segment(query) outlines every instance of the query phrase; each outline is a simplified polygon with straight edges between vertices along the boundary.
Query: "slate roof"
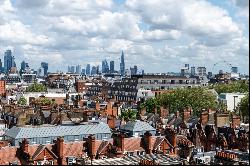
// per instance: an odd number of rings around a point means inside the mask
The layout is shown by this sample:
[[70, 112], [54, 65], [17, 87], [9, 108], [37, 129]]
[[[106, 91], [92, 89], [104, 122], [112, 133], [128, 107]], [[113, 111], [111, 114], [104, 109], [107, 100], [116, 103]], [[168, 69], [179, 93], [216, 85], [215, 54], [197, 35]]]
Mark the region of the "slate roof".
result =
[[57, 137], [61, 136], [89, 134], [106, 133], [110, 133], [111, 135], [111, 131], [108, 125], [109, 124], [102, 123], [98, 123], [100, 124], [90, 124], [74, 126], [43, 126], [35, 127], [31, 126], [27, 127], [17, 127], [15, 126], [10, 129], [6, 131], [5, 135], [16, 139], [22, 138], [26, 138], [53, 137], [53, 136]]
[[155, 131], [156, 129], [152, 127], [149, 123], [137, 120], [135, 121], [130, 121], [128, 122], [124, 125], [120, 127], [121, 130], [134, 131]]

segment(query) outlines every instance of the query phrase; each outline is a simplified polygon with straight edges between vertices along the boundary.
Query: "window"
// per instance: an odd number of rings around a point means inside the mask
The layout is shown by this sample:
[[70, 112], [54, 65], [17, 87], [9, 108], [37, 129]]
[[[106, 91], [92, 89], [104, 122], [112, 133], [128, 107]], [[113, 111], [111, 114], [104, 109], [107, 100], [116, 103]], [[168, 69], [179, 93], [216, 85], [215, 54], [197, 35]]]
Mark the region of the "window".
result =
[[128, 156], [133, 156], [134, 154], [134, 152], [128, 152]]
[[41, 161], [37, 161], [37, 165], [42, 165], [44, 163]]
[[171, 84], [175, 84], [175, 80], [171, 80], [170, 84], [171, 82]]
[[72, 165], [76, 163], [76, 158], [74, 157], [68, 157], [68, 165]]

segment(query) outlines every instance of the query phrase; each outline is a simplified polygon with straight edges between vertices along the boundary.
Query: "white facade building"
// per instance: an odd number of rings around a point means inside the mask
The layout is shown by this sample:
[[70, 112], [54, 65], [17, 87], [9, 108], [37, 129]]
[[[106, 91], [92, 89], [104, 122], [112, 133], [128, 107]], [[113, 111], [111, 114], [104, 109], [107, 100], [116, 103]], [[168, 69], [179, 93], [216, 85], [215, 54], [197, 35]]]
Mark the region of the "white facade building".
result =
[[150, 98], [155, 97], [154, 91], [153, 93], [151, 90], [141, 89], [139, 89], [137, 93], [137, 100], [141, 99], [142, 98], [146, 99]]
[[233, 110], [234, 112], [234, 106], [237, 107], [237, 106], [241, 100], [246, 94], [242, 93], [221, 93], [219, 96], [219, 101], [224, 102], [222, 103], [226, 104], [227, 108], [227, 110], [232, 112]]

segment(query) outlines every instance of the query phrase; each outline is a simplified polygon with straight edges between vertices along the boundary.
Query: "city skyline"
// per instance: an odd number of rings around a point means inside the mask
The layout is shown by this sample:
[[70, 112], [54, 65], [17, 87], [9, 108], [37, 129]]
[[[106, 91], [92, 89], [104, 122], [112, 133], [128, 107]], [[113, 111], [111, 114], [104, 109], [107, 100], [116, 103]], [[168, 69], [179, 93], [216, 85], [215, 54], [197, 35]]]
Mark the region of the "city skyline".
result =
[[[116, 64], [114, 69], [119, 69], [120, 58], [122, 49], [124, 51], [126, 67], [128, 69], [136, 65], [148, 72], [180, 72], [180, 68], [186, 63], [196, 67], [201, 66], [207, 67], [207, 71], [211, 71], [216, 63], [223, 61], [231, 62], [232, 66], [237, 66], [240, 73], [249, 74], [249, 41], [249, 20], [249, 1], [243, 0], [217, 1], [213, 0], [203, 1], [196, 1], [192, 0], [184, 1], [174, 1], [170, 0], [166, 1], [157, 0], [153, 1], [120, 0], [90, 1], [86, 0], [64, 1], [47, 0], [36, 2], [31, 2], [27, 0], [4, 0], [0, 2], [0, 52], [2, 63], [4, 54], [7, 49], [11, 49], [15, 58], [16, 64], [19, 68], [22, 61], [29, 63], [30, 67], [37, 70], [36, 66], [40, 66], [40, 62], [49, 62], [49, 71], [54, 72], [58, 70], [67, 71], [67, 66], [80, 64], [84, 68], [88, 64], [101, 66], [101, 61], [106, 59], [109, 63], [112, 60]], [[225, 64], [221, 63], [219, 67], [226, 71], [230, 71], [230, 68]], [[65, 8], [64, 13], [60, 8]]]

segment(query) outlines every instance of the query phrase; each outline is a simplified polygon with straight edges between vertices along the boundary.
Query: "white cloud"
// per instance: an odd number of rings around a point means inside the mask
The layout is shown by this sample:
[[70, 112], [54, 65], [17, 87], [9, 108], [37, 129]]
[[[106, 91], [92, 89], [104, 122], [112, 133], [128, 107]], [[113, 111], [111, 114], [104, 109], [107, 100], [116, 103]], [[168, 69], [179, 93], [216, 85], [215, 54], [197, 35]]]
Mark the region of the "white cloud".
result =
[[158, 30], [154, 30], [145, 32], [144, 37], [145, 39], [150, 40], [161, 40], [159, 41], [166, 40], [171, 40], [180, 38], [181, 34], [181, 32], [176, 30], [173, 30], [167, 31], [156, 29]]
[[[152, 28], [163, 29], [167, 29], [182, 30], [182, 32], [193, 36], [202, 42], [206, 44], [211, 46], [215, 45], [224, 44], [229, 41], [236, 36], [241, 35], [241, 31], [238, 26], [231, 18], [225, 10], [215, 6], [205, 1], [198, 1], [190, 0], [179, 2], [181, 1], [167, 0], [163, 1], [157, 0], [147, 0], [143, 1], [135, 0], [127, 0], [126, 5], [131, 9], [135, 11], [142, 16], [142, 17]], [[158, 34], [153, 34], [156, 36]]]
[[39, 35], [32, 33], [32, 31], [28, 30], [30, 29], [21, 23], [22, 22], [16, 21], [10, 21], [10, 22], [3, 25], [0, 25], [0, 41], [8, 43], [9, 42], [13, 43], [17, 43], [21, 44], [26, 43], [38, 45], [41, 44], [45, 44], [50, 41], [49, 40], [48, 37], [47, 37], [43, 35]]
[[73, 65], [78, 63], [83, 65], [87, 63], [98, 64], [104, 59], [116, 61], [117, 69], [122, 48], [125, 52], [126, 68], [136, 64], [142, 67], [147, 71], [156, 72], [163, 72], [175, 70], [179, 71], [180, 66], [185, 62], [197, 65], [203, 64], [212, 66], [217, 60], [231, 60], [244, 67], [243, 71], [248, 71], [249, 65], [245, 65], [249, 58], [249, 49], [248, 34], [244, 31], [247, 30], [245, 21], [239, 17], [235, 17], [236, 13], [244, 17], [249, 8], [249, 1], [241, 0], [231, 0], [235, 10], [230, 11], [226, 8], [216, 6], [216, 3], [209, 2], [204, 0], [188, 0], [184, 1], [168, 0], [127, 0], [124, 4], [118, 5], [115, 1], [109, 0], [45, 0], [41, 1], [23, 0], [0, 0], [0, 48], [2, 52], [9, 46], [14, 48], [17, 59], [21, 58], [31, 59], [30, 63], [36, 66], [40, 66], [40, 61], [48, 61], [53, 69], [65, 67], [65, 64]]

